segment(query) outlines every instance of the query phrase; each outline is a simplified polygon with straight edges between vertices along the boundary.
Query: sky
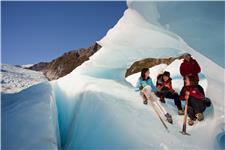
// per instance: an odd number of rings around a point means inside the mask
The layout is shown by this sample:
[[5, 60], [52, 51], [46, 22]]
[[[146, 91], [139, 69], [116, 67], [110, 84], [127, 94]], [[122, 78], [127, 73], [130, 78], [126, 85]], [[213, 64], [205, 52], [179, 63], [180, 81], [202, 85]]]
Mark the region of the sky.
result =
[[68, 2], [34, 2], [1, 2], [2, 42], [2, 64], [9, 64], [19, 65], [26, 64], [33, 64], [45, 61], [50, 61], [68, 51], [80, 48], [87, 48], [104, 36], [110, 28], [112, 28], [123, 15], [123, 13], [127, 8], [125, 1], [103, 2], [78, 2], [74, 1]]

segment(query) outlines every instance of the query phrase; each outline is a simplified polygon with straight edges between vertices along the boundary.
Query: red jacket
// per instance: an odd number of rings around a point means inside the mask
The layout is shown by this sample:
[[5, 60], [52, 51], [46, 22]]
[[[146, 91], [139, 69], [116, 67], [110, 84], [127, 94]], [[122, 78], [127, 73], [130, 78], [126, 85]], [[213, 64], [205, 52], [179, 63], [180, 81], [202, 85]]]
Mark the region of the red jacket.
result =
[[171, 78], [166, 81], [163, 81], [163, 79], [161, 84], [157, 84], [157, 88], [161, 90], [165, 87], [168, 88], [169, 91], [173, 91], [172, 84], [172, 79]]
[[186, 91], [190, 92], [190, 95], [189, 96], [195, 97], [195, 98], [200, 100], [205, 98], [205, 94], [203, 88], [199, 85], [195, 85], [193, 86], [187, 86], [183, 87], [183, 89], [181, 91], [180, 95], [180, 99], [183, 100], [185, 99], [185, 95]]
[[202, 72], [201, 71], [201, 69], [199, 65], [195, 59], [191, 58], [191, 60], [189, 62], [185, 60], [183, 62], [180, 67], [180, 74], [184, 77], [188, 75], [192, 75], [196, 77], [197, 80], [199, 80], [198, 73]]

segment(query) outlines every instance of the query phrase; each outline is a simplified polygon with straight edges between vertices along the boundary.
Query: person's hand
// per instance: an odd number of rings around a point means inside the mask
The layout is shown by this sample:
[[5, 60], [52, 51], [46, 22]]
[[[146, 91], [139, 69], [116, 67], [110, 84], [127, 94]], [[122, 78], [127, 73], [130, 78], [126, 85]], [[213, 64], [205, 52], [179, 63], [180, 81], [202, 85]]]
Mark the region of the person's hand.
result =
[[175, 90], [173, 89], [172, 88], [171, 93], [175, 93]]
[[170, 88], [170, 85], [168, 84], [163, 85], [168, 88]]

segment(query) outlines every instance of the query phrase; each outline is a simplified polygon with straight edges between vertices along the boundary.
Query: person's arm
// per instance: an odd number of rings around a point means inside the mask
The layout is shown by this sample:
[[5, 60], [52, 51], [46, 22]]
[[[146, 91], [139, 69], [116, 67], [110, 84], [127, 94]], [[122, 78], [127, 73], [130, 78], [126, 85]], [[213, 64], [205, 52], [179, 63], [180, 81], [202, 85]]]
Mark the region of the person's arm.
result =
[[169, 83], [169, 89], [173, 94], [175, 91], [172, 86], [172, 79]]
[[166, 83], [165, 82], [164, 87], [168, 87], [166, 88], [171, 89], [171, 83]]
[[186, 75], [185, 70], [183, 62], [180, 67], [180, 74], [184, 77]]
[[180, 99], [183, 100], [185, 99], [185, 95], [186, 89], [187, 88], [183, 87], [180, 92]]
[[159, 91], [158, 90], [154, 84], [153, 83], [152, 79], [150, 78], [148, 81], [148, 82], [151, 87], [153, 92]]
[[135, 87], [135, 91], [139, 91], [141, 86], [141, 82], [139, 78], [138, 80]]
[[156, 86], [157, 90], [158, 91], [162, 91], [160, 90], [164, 87], [162, 85], [158, 85]]
[[195, 59], [195, 63], [194, 68], [193, 70], [195, 74], [197, 74], [201, 72], [201, 69], [197, 61]]

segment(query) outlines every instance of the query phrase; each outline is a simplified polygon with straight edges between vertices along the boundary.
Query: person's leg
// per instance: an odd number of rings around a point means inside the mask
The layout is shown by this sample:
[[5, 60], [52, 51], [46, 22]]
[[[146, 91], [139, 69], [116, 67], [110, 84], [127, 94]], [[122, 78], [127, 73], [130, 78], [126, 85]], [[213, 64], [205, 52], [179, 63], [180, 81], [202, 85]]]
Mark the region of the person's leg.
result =
[[189, 118], [188, 121], [188, 123], [191, 127], [193, 125], [195, 120], [197, 120], [195, 118], [195, 114], [194, 109], [190, 106], [188, 106], [188, 109], [187, 114]]
[[168, 113], [167, 112], [163, 106], [157, 101], [157, 99], [156, 95], [152, 92], [151, 93], [152, 90], [150, 86], [145, 86], [142, 91], [143, 91], [144, 94], [145, 92], [145, 96], [150, 99], [152, 103], [156, 105], [163, 113], [164, 115]]
[[143, 103], [146, 104], [147, 104], [147, 99], [143, 92], [144, 91], [140, 91], [140, 94], [143, 100]]
[[203, 113], [205, 111], [206, 107], [206, 105], [205, 105], [203, 100], [199, 99], [195, 99], [194, 104], [193, 102], [193, 106], [194, 108], [196, 113]]
[[152, 96], [152, 94], [151, 90], [152, 90], [150, 86], [146, 86], [142, 89], [142, 93], [144, 93], [144, 95], [145, 95], [147, 99], [154, 100]]
[[188, 116], [191, 120], [195, 120], [195, 112], [193, 108], [194, 107], [188, 106], [188, 108], [187, 112]]
[[195, 103], [195, 99], [193, 97], [189, 97], [188, 102], [188, 117], [190, 117], [190, 118], [195, 120], [196, 119], [195, 114], [195, 109], [193, 104]]
[[188, 123], [191, 127], [193, 125], [195, 120], [196, 120], [195, 113], [195, 111], [192, 104], [195, 103], [192, 101], [194, 101], [192, 97], [189, 97], [188, 104], [187, 114], [189, 118], [188, 121]]
[[143, 88], [143, 92], [145, 95], [151, 102], [153, 106], [154, 108], [154, 106], [158, 107], [158, 109], [162, 111], [162, 112], [165, 116], [166, 117], [168, 122], [171, 123], [173, 122], [172, 117], [165, 109], [159, 102], [158, 100], [157, 102], [157, 98], [156, 96], [152, 91], [151, 87], [149, 86], [147, 86]]
[[182, 110], [181, 102], [179, 96], [176, 92], [174, 93], [168, 92], [165, 96], [165, 97], [170, 99], [174, 99], [174, 102], [178, 109], [178, 110]]
[[163, 93], [161, 92], [156, 92], [156, 96], [160, 98], [160, 102], [165, 103], [165, 98]]
[[162, 95], [162, 93], [160, 92], [156, 92], [156, 96], [160, 98]]
[[194, 114], [195, 118], [196, 118], [200, 121], [204, 119], [203, 113], [206, 108], [206, 107], [203, 101], [199, 99], [197, 99], [194, 97], [190, 97], [189, 100], [189, 105], [193, 108], [194, 112]]
[[206, 107], [203, 100], [199, 99], [194, 99], [193, 103], [193, 107], [195, 111], [195, 115], [198, 120], [201, 121], [205, 118], [204, 117], [203, 113], [206, 108]]

